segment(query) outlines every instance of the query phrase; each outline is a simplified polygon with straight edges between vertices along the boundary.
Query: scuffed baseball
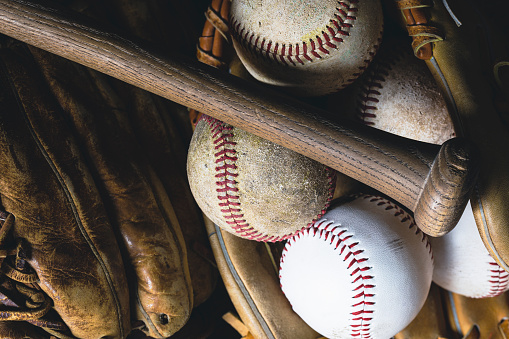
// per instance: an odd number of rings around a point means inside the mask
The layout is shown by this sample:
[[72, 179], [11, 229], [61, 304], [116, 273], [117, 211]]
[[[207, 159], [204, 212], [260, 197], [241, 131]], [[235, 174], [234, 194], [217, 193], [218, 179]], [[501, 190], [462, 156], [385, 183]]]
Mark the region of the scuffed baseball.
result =
[[315, 330], [327, 338], [390, 338], [403, 329], [412, 321], [424, 304], [431, 285], [433, 262], [431, 248], [426, 236], [417, 228], [412, 217], [392, 202], [376, 196], [362, 195], [356, 199], [331, 208], [324, 216], [311, 227], [300, 232], [287, 241], [280, 264], [280, 279], [281, 287], [296, 313]]
[[454, 127], [445, 101], [432, 75], [424, 62], [416, 58], [404, 42], [397, 43], [393, 41], [382, 47], [376, 58], [354, 86], [355, 92], [357, 118], [367, 125], [400, 136], [429, 143], [440, 144], [455, 136]]
[[444, 236], [437, 238], [430, 238], [435, 258], [435, 266], [433, 280], [436, 284], [447, 290], [467, 297], [476, 298], [494, 297], [501, 294], [509, 289], [509, 274], [501, 267], [496, 262], [489, 254], [479, 234], [471, 207], [469, 202], [461, 218], [455, 228]]
[[188, 152], [187, 171], [191, 191], [200, 208], [211, 220], [224, 230], [244, 238], [260, 241], [281, 241], [291, 236], [301, 229], [308, 226], [324, 214], [329, 205], [334, 193], [336, 172], [328, 167], [286, 148], [230, 125], [204, 115], [195, 128]]
[[284, 88], [298, 95], [319, 96], [338, 91], [354, 81], [366, 69], [380, 45], [383, 29], [383, 18], [381, 2], [377, 0], [320, 0], [298, 1], [262, 0], [233, 0], [230, 12], [230, 30], [234, 47], [239, 57], [251, 75], [261, 82]]

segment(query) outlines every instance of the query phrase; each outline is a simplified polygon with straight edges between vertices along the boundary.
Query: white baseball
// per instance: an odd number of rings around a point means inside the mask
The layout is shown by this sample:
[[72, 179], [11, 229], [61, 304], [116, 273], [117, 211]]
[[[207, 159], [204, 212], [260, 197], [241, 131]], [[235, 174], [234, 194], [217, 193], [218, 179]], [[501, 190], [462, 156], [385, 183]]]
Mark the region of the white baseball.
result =
[[431, 248], [426, 236], [417, 228], [412, 217], [393, 203], [380, 197], [362, 195], [354, 200], [332, 208], [310, 228], [302, 231], [288, 241], [284, 249], [280, 265], [280, 281], [282, 289], [296, 313], [316, 331], [329, 338], [390, 338], [403, 329], [412, 321], [424, 304], [431, 285], [433, 262]]
[[296, 1], [266, 0], [233, 0], [230, 13], [230, 29], [235, 50], [248, 71], [255, 79], [268, 84], [283, 87], [296, 94], [308, 96], [320, 96], [340, 90], [355, 80], [366, 68], [374, 56], [381, 41], [383, 29], [383, 18], [381, 2], [377, 0], [318, 0]]
[[482, 241], [477, 228], [471, 206], [469, 202], [459, 222], [452, 231], [439, 238], [430, 238], [435, 258], [435, 267], [432, 280], [438, 285], [452, 292], [473, 298], [493, 297], [501, 294], [509, 289], [509, 273], [502, 269], [490, 255]]
[[391, 133], [412, 139], [437, 144], [441, 144], [455, 136], [454, 127], [445, 101], [432, 75], [424, 62], [416, 58], [405, 42], [398, 41], [384, 44], [381, 48], [376, 58], [359, 80], [355, 85], [356, 109], [358, 118], [367, 125]]

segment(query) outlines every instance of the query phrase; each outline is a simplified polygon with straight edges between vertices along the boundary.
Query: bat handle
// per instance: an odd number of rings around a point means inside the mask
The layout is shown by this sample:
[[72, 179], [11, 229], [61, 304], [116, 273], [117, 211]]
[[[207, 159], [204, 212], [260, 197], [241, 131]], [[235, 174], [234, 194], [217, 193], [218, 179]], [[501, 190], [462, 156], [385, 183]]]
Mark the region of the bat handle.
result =
[[417, 201], [414, 211], [414, 217], [417, 224], [423, 232], [431, 236], [438, 237], [447, 233], [453, 229], [462, 215], [473, 189], [479, 169], [477, 151], [466, 139], [455, 138], [447, 141], [443, 144], [433, 162], [424, 184], [422, 192]]

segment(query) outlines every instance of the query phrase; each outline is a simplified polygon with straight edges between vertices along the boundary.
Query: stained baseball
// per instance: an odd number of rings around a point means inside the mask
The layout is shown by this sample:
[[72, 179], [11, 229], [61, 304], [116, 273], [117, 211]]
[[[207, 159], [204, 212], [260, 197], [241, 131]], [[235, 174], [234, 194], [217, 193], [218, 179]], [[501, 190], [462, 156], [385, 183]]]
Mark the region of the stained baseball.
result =
[[188, 179], [193, 196], [204, 213], [221, 228], [240, 237], [261, 241], [279, 241], [289, 237], [299, 230], [308, 226], [324, 214], [334, 194], [335, 182], [335, 171], [317, 162], [288, 149], [207, 116], [203, 116], [196, 126], [189, 148], [187, 166]]
[[311, 227], [300, 232], [287, 241], [280, 264], [280, 279], [281, 287], [296, 313], [315, 330], [327, 338], [391, 338], [411, 322], [423, 306], [431, 285], [433, 262], [431, 248], [426, 236], [418, 229], [411, 216], [390, 201], [374, 196], [362, 195], [354, 200], [333, 207]]
[[459, 222], [451, 232], [439, 238], [430, 238], [433, 248], [435, 259], [435, 268], [432, 280], [438, 285], [447, 290], [467, 297], [476, 298], [494, 297], [501, 294], [509, 289], [509, 273], [502, 269], [490, 255], [480, 237], [473, 214], [471, 206], [469, 202]]
[[347, 0], [343, 1], [331, 0], [288, 1], [272, 0], [233, 0], [230, 13], [230, 29], [234, 48], [250, 74], [259, 81], [284, 88], [296, 94], [308, 96], [319, 96], [338, 91], [354, 81], [367, 67], [375, 54], [381, 41], [383, 29], [383, 19], [381, 2], [377, 0]]
[[410, 48], [402, 42], [398, 45], [393, 42], [383, 46], [376, 58], [359, 80], [354, 84], [355, 92], [357, 117], [365, 124], [384, 131], [412, 139], [435, 144], [441, 144], [455, 136], [454, 128], [446, 103], [425, 63], [414, 56]]

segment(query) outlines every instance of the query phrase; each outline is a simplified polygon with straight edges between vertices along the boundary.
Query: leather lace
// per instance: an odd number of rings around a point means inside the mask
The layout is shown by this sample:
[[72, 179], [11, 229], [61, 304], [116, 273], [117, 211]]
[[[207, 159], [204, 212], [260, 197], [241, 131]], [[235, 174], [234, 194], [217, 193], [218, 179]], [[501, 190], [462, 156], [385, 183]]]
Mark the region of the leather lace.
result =
[[57, 320], [51, 320], [47, 317], [52, 309], [52, 300], [43, 292], [39, 286], [39, 280], [36, 273], [27, 261], [27, 243], [21, 239], [13, 239], [11, 231], [14, 225], [15, 219], [11, 213], [0, 211], [0, 321], [23, 321], [39, 327], [49, 333], [52, 337], [63, 338], [74, 338], [64, 332], [70, 333], [64, 322]]
[[412, 46], [415, 56], [423, 60], [428, 60], [432, 58], [433, 54], [433, 43], [444, 40], [443, 33], [436, 27], [431, 24], [427, 14], [426, 9], [433, 6], [432, 0], [400, 0], [396, 2], [397, 7], [401, 10], [406, 22], [406, 27], [409, 34], [412, 38]]

